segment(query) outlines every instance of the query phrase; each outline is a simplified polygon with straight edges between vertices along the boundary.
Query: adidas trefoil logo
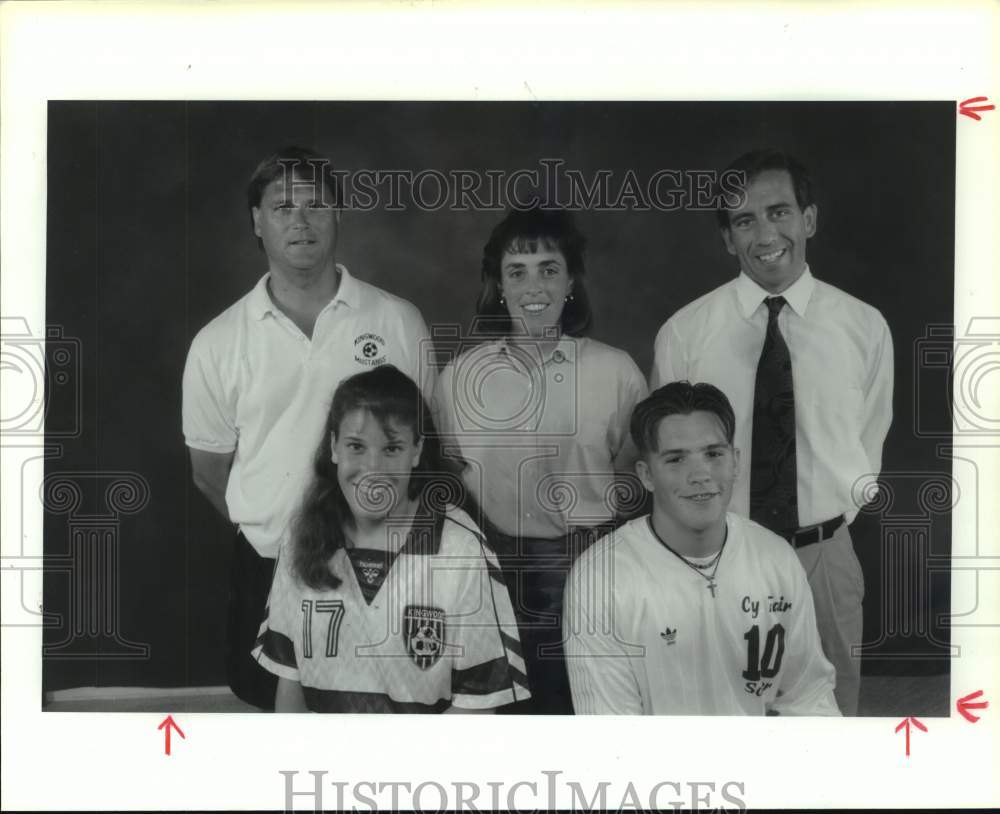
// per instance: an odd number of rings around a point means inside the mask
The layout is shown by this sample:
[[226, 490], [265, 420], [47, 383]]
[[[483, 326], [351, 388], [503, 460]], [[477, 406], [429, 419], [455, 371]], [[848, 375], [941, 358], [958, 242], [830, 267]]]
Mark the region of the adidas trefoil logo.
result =
[[665, 640], [668, 645], [673, 645], [676, 641], [677, 629], [672, 629], [668, 626], [658, 635]]

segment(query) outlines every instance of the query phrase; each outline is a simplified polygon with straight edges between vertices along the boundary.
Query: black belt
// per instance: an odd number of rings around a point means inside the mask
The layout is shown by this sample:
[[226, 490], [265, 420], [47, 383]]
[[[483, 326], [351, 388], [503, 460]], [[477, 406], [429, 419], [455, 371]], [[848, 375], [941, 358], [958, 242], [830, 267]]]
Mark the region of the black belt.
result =
[[776, 531], [779, 535], [783, 537], [795, 548], [799, 548], [828, 539], [837, 531], [844, 522], [844, 516], [839, 516], [824, 522], [789, 531]]

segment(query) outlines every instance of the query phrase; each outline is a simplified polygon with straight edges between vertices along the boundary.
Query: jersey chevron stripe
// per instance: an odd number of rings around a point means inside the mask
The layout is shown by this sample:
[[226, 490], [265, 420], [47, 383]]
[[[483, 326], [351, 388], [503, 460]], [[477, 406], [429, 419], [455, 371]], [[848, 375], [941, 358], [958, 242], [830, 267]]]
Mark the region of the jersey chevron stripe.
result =
[[295, 649], [292, 640], [283, 634], [272, 630], [266, 630], [258, 639], [256, 643], [262, 647], [262, 654], [278, 664], [294, 668], [296, 667]]
[[518, 686], [518, 688], [526, 691], [529, 686], [528, 679], [526, 675], [526, 671], [517, 669], [514, 665], [510, 665], [509, 671], [514, 683]]
[[509, 635], [501, 629], [500, 634], [501, 641], [508, 652], [523, 660], [523, 654], [521, 644], [519, 640]]
[[509, 666], [506, 658], [502, 656], [497, 658], [463, 670], [454, 670], [452, 674], [452, 690], [454, 695], [487, 695], [508, 684], [507, 675]]

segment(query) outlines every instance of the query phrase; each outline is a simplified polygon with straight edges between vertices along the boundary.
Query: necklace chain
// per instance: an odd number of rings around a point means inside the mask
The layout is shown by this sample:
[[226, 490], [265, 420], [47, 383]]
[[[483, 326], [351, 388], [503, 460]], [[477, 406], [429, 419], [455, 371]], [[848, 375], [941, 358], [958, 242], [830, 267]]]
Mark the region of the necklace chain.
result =
[[693, 567], [699, 569], [700, 571], [704, 571], [717, 564], [722, 552], [721, 548], [708, 562], [702, 563], [693, 562], [686, 557], [681, 557]]
[[[648, 525], [654, 536], [663, 546], [693, 571], [705, 580], [713, 598], [715, 598], [715, 590], [716, 586], [715, 577], [720, 565], [722, 556], [728, 537], [728, 524], [722, 545], [714, 557], [707, 564], [699, 565], [693, 563], [665, 542], [656, 530], [653, 523], [652, 514], [648, 518]], [[712, 572], [708, 574], [702, 573], [712, 566]]]

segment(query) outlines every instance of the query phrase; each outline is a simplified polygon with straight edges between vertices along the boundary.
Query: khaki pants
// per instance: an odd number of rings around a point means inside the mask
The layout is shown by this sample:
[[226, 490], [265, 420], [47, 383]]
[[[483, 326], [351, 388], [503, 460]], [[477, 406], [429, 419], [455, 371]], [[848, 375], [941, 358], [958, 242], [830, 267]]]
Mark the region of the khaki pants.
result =
[[801, 563], [806, 572], [813, 596], [819, 633], [824, 653], [836, 670], [835, 697], [842, 714], [846, 716], [857, 716], [860, 683], [860, 655], [852, 657], [851, 646], [861, 646], [863, 633], [862, 603], [864, 595], [863, 573], [854, 551], [846, 522], [827, 540], [796, 549]]

